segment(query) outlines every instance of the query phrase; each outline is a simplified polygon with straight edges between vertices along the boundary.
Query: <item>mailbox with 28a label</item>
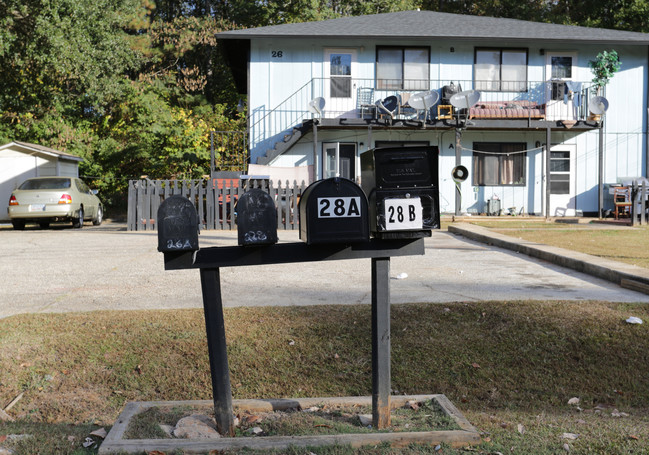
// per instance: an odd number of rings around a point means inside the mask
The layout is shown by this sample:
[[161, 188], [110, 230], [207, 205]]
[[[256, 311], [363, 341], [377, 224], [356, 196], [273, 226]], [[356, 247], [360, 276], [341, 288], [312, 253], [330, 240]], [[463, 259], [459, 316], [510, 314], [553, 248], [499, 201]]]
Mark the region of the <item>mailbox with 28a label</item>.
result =
[[300, 238], [308, 244], [337, 243], [349, 243], [369, 241], [368, 200], [361, 187], [352, 181], [344, 178], [336, 177], [313, 182], [303, 193], [299, 202], [299, 214]]
[[408, 146], [406, 147], [387, 147], [370, 150], [361, 154], [361, 185], [368, 197], [371, 234], [376, 238], [389, 239], [418, 238], [431, 236], [431, 229], [439, 229], [440, 223], [438, 173], [438, 148], [430, 146]]

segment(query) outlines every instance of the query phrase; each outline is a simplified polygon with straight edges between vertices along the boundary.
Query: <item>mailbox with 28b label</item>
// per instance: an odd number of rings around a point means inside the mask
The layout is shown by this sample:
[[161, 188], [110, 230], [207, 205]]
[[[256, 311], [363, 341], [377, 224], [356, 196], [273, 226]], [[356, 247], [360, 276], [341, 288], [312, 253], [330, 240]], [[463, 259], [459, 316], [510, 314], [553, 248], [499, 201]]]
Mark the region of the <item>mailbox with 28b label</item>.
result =
[[375, 238], [390, 239], [418, 238], [431, 236], [431, 229], [439, 229], [440, 222], [438, 176], [438, 147], [420, 146], [390, 147], [373, 149], [361, 154], [361, 185], [369, 199], [370, 232]]
[[310, 244], [335, 243], [349, 243], [369, 241], [369, 229], [368, 206], [367, 198], [361, 187], [352, 181], [344, 178], [335, 177], [313, 182], [303, 193], [299, 203], [299, 214], [300, 238]]

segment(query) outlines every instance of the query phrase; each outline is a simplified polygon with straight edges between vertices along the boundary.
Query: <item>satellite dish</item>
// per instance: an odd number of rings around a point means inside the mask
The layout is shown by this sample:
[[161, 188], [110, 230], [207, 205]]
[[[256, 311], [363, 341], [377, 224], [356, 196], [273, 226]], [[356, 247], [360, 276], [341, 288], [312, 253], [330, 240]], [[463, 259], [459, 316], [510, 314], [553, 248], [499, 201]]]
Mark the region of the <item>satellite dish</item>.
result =
[[439, 99], [439, 93], [435, 91], [426, 91], [424, 92], [418, 92], [411, 96], [408, 102], [410, 106], [418, 111], [424, 111], [424, 127], [427, 120], [428, 113], [429, 109], [437, 103]]
[[317, 97], [309, 102], [308, 108], [310, 112], [319, 116], [321, 116], [325, 105], [325, 99], [321, 97]]
[[457, 109], [467, 109], [471, 107], [476, 104], [479, 100], [481, 95], [479, 91], [473, 90], [466, 90], [453, 95], [450, 99], [450, 103]]
[[409, 100], [408, 104], [415, 109], [420, 110], [427, 110], [436, 104], [439, 99], [439, 93], [431, 91], [427, 91], [423, 92], [419, 92], [412, 95]]
[[596, 115], [602, 115], [605, 113], [609, 106], [608, 100], [604, 97], [600, 96], [595, 96], [589, 100], [589, 108], [590, 112]]
[[468, 170], [465, 166], [461, 165], [457, 165], [459, 166], [454, 167], [452, 171], [452, 177], [455, 183], [461, 183], [465, 181], [468, 177]]
[[394, 114], [398, 107], [399, 103], [399, 99], [395, 96], [389, 96], [382, 100], [380, 99], [375, 103], [380, 110], [389, 115], [393, 120]]

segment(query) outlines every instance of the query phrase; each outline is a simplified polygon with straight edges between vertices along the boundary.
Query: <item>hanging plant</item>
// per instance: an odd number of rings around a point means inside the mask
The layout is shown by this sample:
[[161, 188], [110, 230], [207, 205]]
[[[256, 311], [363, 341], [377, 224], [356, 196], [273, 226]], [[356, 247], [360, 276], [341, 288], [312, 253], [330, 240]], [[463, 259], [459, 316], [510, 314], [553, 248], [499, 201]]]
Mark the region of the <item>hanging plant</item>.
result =
[[621, 63], [617, 53], [614, 49], [610, 51], [604, 51], [598, 54], [595, 60], [589, 60], [589, 66], [595, 77], [592, 80], [599, 94], [600, 89], [606, 86], [615, 73], [620, 69]]

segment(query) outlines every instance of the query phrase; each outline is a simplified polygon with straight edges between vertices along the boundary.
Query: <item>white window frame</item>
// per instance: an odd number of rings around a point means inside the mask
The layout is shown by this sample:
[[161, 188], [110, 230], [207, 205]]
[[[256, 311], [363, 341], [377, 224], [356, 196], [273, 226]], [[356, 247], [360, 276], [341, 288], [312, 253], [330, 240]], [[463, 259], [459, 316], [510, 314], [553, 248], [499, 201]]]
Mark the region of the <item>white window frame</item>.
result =
[[[528, 90], [528, 83], [527, 79], [528, 75], [529, 50], [525, 48], [490, 48], [475, 48], [474, 55], [474, 86], [476, 90], [484, 91], [515, 92], [524, 92]], [[525, 63], [518, 63], [514, 65], [508, 65], [508, 58], [516, 54], [524, 54]], [[488, 53], [497, 54], [491, 62], [485, 62], [479, 61], [479, 53]], [[524, 72], [524, 75], [521, 80], [517, 75]]]

